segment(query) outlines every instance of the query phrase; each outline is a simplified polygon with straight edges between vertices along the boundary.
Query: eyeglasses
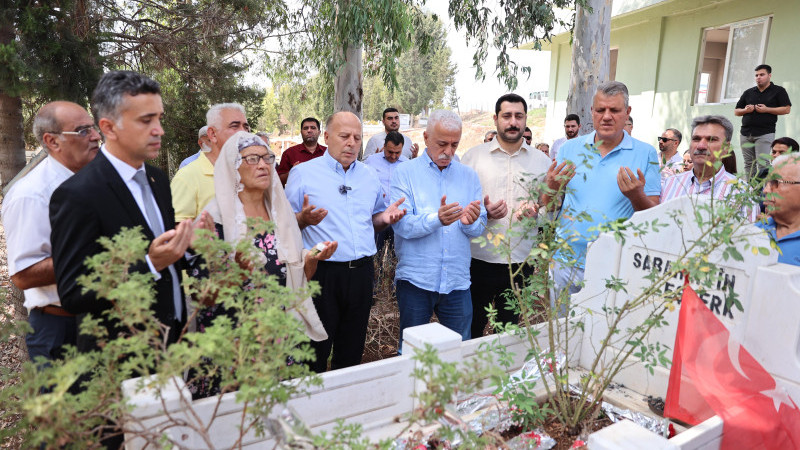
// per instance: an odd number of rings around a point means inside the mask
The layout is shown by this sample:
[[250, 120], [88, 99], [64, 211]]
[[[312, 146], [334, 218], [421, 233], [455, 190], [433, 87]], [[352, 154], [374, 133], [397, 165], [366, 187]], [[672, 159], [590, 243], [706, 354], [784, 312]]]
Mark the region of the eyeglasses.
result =
[[657, 140], [661, 142], [672, 141], [677, 141], [677, 139], [664, 137], [658, 137]]
[[54, 132], [51, 134], [75, 135], [81, 138], [86, 138], [90, 136], [93, 130], [99, 134], [100, 134], [100, 129], [96, 125], [92, 125], [81, 129], [77, 131], [68, 131]]
[[241, 158], [246, 164], [251, 165], [256, 165], [263, 159], [266, 164], [270, 165], [275, 162], [275, 155], [271, 154], [260, 155], [252, 154]]
[[773, 190], [777, 189], [778, 185], [781, 184], [792, 185], [796, 185], [800, 184], [800, 181], [794, 181], [779, 179], [775, 179], [771, 180], [767, 180], [765, 184], [765, 186], [769, 187], [772, 191]]

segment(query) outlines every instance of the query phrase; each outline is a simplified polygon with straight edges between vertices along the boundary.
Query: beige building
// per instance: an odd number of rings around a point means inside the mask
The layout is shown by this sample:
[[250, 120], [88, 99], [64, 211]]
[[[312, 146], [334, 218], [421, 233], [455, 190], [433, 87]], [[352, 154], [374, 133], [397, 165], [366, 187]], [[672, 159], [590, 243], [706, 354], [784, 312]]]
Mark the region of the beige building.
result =
[[[734, 106], [744, 90], [755, 85], [754, 68], [763, 62], [773, 67], [772, 81], [786, 89], [795, 106], [791, 114], [779, 117], [775, 136], [800, 137], [800, 62], [799, 53], [800, 0], [614, 0], [612, 8], [610, 78], [624, 83], [629, 87], [634, 124], [633, 136], [656, 146], [656, 138], [667, 127], [677, 128], [687, 136], [692, 117], [705, 114], [723, 114], [735, 124], [734, 143], [742, 168], [738, 134], [741, 118], [733, 115]], [[547, 140], [552, 141], [562, 136], [571, 65], [570, 33], [561, 33], [544, 49], [551, 51], [549, 94], [545, 134]], [[685, 138], [679, 150], [688, 149]]]

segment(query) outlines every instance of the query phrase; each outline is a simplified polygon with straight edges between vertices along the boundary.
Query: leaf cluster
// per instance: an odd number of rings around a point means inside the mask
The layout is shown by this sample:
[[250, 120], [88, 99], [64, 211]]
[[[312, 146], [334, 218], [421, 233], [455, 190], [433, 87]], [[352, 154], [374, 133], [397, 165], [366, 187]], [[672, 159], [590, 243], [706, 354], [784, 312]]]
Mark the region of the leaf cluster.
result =
[[[208, 235], [196, 241], [195, 249], [205, 262], [208, 278], [186, 280], [186, 290], [198, 298], [213, 294], [218, 303], [233, 311], [233, 318], [222, 315], [201, 333], [184, 330], [178, 342], [167, 346], [168, 327], [156, 320], [151, 309], [154, 299], [152, 275], [132, 270], [142, 259], [149, 244], [138, 228], [122, 230], [118, 236], [99, 240], [105, 251], [86, 260], [91, 273], [79, 281], [85, 289], [95, 291], [108, 301], [109, 309], [98, 315], [89, 315], [81, 321], [81, 333], [95, 337], [97, 350], [80, 354], [69, 345], [63, 360], [27, 362], [19, 383], [0, 392], [4, 418], [19, 414], [22, 418], [14, 427], [0, 431], [4, 437], [24, 431], [25, 446], [68, 446], [78, 448], [95, 448], [102, 436], [126, 431], [149, 442], [164, 441], [175, 426], [187, 427], [211, 445], [210, 428], [217, 415], [223, 396], [219, 396], [212, 417], [197, 415], [190, 400], [181, 399], [182, 414], [168, 416], [162, 424], [142, 426], [120, 388], [124, 380], [147, 375], [151, 377], [149, 387], [158, 391], [190, 371], [189, 385], [200, 379], [216, 379], [223, 393], [236, 391], [236, 401], [245, 405], [236, 431], [239, 441], [250, 430], [263, 431], [262, 420], [275, 406], [302, 392], [303, 387], [318, 383], [305, 365], [289, 362], [310, 360], [314, 357], [300, 323], [291, 313], [301, 301], [318, 289], [314, 286], [299, 292], [292, 291], [258, 269], [258, 254], [249, 238], [233, 246]], [[263, 222], [250, 224], [252, 233], [262, 232], [271, 226]], [[187, 320], [193, 321], [201, 305], [195, 302], [193, 315]], [[306, 378], [305, 383], [287, 383], [283, 380]]]

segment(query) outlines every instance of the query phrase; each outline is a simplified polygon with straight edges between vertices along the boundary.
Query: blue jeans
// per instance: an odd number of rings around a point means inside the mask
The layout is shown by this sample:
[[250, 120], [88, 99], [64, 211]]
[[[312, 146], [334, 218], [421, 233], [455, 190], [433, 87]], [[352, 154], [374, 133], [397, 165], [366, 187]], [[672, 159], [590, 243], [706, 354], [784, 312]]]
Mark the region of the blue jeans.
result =
[[398, 349], [399, 354], [402, 349], [402, 335], [405, 328], [421, 325], [429, 323], [433, 313], [435, 312], [440, 324], [460, 334], [463, 340], [470, 340], [472, 313], [472, 303], [469, 289], [452, 291], [447, 294], [443, 294], [422, 289], [405, 280], [397, 280], [396, 291], [400, 315], [400, 335]]

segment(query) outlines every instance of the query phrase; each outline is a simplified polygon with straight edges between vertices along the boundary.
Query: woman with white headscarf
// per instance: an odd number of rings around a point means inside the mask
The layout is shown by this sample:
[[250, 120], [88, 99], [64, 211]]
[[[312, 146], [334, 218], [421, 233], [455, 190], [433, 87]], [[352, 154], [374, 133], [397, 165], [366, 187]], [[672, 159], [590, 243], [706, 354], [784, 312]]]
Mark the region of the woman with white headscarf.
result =
[[[274, 223], [273, 233], [257, 233], [253, 244], [264, 253], [263, 268], [268, 274], [276, 276], [281, 283], [293, 289], [303, 287], [316, 271], [318, 261], [328, 259], [337, 248], [337, 242], [325, 242], [323, 250], [315, 254], [303, 248], [302, 237], [293, 211], [286, 197], [274, 165], [275, 157], [263, 140], [252, 134], [241, 131], [230, 137], [224, 145], [216, 162], [214, 171], [215, 197], [204, 209], [213, 217], [218, 235], [227, 242], [234, 243], [246, 237], [247, 229], [246, 222], [247, 218], [260, 218]], [[303, 323], [307, 335], [314, 341], [327, 340], [327, 335], [310, 296], [290, 311]], [[210, 325], [216, 316], [224, 311], [217, 305], [209, 305], [198, 313], [198, 332]]]

